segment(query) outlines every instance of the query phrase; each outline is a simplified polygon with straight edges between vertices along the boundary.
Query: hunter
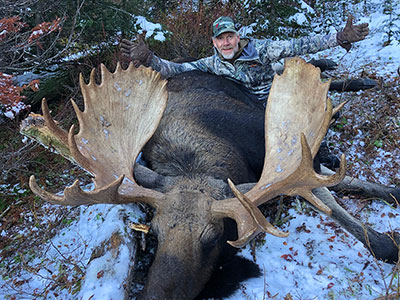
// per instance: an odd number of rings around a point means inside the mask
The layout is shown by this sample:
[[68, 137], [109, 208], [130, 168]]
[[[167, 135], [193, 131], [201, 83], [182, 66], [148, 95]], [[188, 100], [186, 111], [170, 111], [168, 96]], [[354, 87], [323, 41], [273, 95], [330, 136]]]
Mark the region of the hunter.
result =
[[162, 74], [166, 79], [183, 72], [197, 70], [223, 76], [242, 85], [251, 98], [265, 102], [268, 96], [272, 81], [275, 73], [271, 64], [283, 58], [319, 52], [339, 45], [349, 51], [352, 43], [365, 39], [369, 32], [368, 24], [353, 25], [353, 16], [350, 15], [343, 30], [335, 34], [309, 36], [285, 41], [274, 41], [267, 39], [253, 39], [241, 38], [232, 19], [226, 16], [219, 17], [212, 25], [213, 34], [212, 41], [215, 48], [214, 55], [190, 62], [176, 63], [159, 58], [149, 49], [141, 38], [134, 42], [124, 39], [121, 44], [121, 50], [122, 54], [129, 57], [134, 61], [136, 66], [143, 65], [147, 67], [151, 67]]

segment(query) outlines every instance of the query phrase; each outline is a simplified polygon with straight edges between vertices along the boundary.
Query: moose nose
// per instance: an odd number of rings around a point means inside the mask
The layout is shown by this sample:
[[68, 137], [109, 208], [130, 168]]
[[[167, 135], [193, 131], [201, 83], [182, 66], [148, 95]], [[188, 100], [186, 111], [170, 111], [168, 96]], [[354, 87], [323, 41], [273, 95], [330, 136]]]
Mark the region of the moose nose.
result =
[[187, 264], [178, 257], [171, 255], [165, 254], [160, 256], [156, 257], [150, 270], [148, 276], [149, 279], [142, 293], [138, 298], [140, 300], [182, 300], [193, 299], [199, 292], [195, 285], [196, 280], [190, 275], [194, 273], [187, 269]]

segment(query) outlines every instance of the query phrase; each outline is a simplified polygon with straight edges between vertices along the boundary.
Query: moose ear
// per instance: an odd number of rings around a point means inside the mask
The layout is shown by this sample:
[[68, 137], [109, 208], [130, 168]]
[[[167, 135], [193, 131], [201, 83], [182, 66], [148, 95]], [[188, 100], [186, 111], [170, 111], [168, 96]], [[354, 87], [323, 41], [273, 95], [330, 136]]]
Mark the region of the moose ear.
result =
[[142, 186], [146, 188], [152, 189], [156, 189], [164, 186], [166, 182], [166, 177], [162, 175], [161, 175], [154, 171], [139, 163], [136, 163], [134, 169], [134, 176], [137, 183]]

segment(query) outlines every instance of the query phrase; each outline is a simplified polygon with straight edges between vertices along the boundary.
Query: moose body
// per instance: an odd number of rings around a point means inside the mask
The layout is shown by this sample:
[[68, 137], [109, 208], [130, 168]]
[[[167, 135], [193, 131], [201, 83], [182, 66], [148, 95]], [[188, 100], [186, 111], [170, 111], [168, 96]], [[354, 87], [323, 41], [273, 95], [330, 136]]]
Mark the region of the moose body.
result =
[[[287, 235], [270, 225], [256, 207], [280, 194], [300, 195], [321, 211], [329, 214], [358, 239], [379, 259], [397, 262], [399, 235], [388, 236], [377, 232], [353, 218], [337, 204], [325, 186], [335, 185], [344, 178], [344, 163], [338, 173], [327, 178], [314, 173], [313, 161], [333, 114], [325, 97], [330, 85], [320, 84], [319, 71], [296, 58], [289, 69], [272, 85], [267, 112], [261, 103], [255, 102], [234, 82], [212, 75], [195, 71], [181, 74], [169, 80], [167, 105], [165, 85], [153, 71], [144, 68], [135, 70], [131, 65], [126, 72], [119, 67], [112, 75], [102, 66], [103, 85], [95, 86], [93, 72], [89, 85], [80, 82], [85, 101], [85, 111], [81, 112], [74, 104], [81, 130], [75, 137], [73, 127], [68, 135], [57, 127], [51, 118], [44, 101], [43, 116], [47, 125], [58, 139], [68, 146], [74, 161], [93, 174], [96, 187], [94, 191], [84, 192], [75, 184], [65, 189], [64, 196], [52, 195], [38, 187], [33, 176], [30, 181], [31, 190], [49, 202], [67, 205], [105, 203], [120, 203], [145, 202], [155, 207], [155, 215], [152, 221], [152, 227], [157, 236], [158, 244], [154, 260], [150, 268], [144, 289], [137, 299], [178, 300], [195, 299], [207, 284], [219, 263], [235, 252], [233, 246], [240, 247], [262, 230], [278, 236]], [[136, 157], [142, 149], [144, 158], [151, 170], [133, 167]], [[126, 100], [132, 93], [133, 88], [137, 94], [133, 100]], [[237, 189], [230, 180], [243, 185]], [[302, 77], [306, 80], [305, 87], [301, 87]], [[296, 97], [305, 98], [304, 102], [297, 101]]]
[[[220, 200], [232, 195], [226, 182], [229, 177], [236, 183], [257, 182], [262, 170], [264, 157], [264, 105], [249, 98], [237, 84], [224, 78], [198, 71], [191, 71], [171, 78], [167, 86], [169, 95], [167, 107], [155, 133], [143, 150], [143, 156], [149, 167], [160, 175], [168, 178], [169, 183], [157, 187], [164, 192], [178, 193], [168, 213], [158, 213], [152, 223], [158, 237], [159, 244], [155, 260], [149, 274], [143, 299], [192, 299], [202, 290], [218, 263], [223, 263], [234, 254], [235, 250], [225, 242], [229, 239], [235, 239], [235, 229], [227, 220], [223, 223], [211, 219], [206, 205], [201, 205], [205, 198], [211, 197]], [[166, 273], [173, 275], [167, 279]]]

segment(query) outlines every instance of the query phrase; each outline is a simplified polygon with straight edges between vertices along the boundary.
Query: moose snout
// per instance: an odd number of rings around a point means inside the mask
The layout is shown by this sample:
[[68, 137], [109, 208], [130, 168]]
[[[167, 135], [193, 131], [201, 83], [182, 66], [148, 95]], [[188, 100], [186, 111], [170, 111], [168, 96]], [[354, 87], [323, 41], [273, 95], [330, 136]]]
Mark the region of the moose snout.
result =
[[[148, 280], [142, 293], [138, 298], [140, 300], [183, 300], [192, 299], [196, 297], [204, 286], [208, 278], [201, 278], [201, 272], [198, 273], [197, 266], [187, 262], [186, 260], [175, 255], [166, 254], [162, 254], [156, 256], [148, 275]], [[202, 280], [205, 283], [201, 284]]]

